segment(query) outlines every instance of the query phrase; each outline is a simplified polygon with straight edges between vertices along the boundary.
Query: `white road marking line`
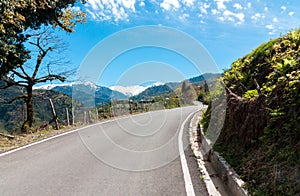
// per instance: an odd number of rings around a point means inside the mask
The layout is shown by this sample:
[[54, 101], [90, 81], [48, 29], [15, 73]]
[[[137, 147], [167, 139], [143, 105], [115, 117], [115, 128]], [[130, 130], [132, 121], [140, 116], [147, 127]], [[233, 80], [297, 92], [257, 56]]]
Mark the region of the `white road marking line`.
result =
[[105, 121], [90, 125], [86, 126], [76, 129], [59, 134], [54, 136], [37, 141], [26, 145], [9, 151], [5, 152], [0, 154], [0, 157], [16, 152], [29, 147], [45, 142], [59, 137], [73, 133], [81, 130], [87, 128], [95, 126], [102, 124], [104, 124], [112, 121], [114, 120], [107, 120], [109, 121]]
[[186, 193], [187, 193], [187, 196], [195, 196], [194, 188], [192, 182], [188, 167], [187, 162], [184, 151], [182, 138], [184, 129], [184, 127], [186, 123], [191, 116], [195, 114], [195, 111], [188, 116], [182, 124], [180, 130], [178, 137], [179, 152], [180, 156], [181, 163], [184, 177]]
[[[16, 152], [29, 147], [45, 142], [59, 137], [73, 133], [81, 130], [87, 128], [103, 124], [111, 122], [118, 120], [120, 120], [133, 117], [136, 116], [145, 115], [150, 113], [144, 112], [146, 113], [141, 113], [132, 115], [128, 115], [117, 118], [114, 118], [110, 120], [100, 122], [90, 125], [85, 126], [80, 128], [65, 132], [51, 137], [43, 139], [40, 140], [23, 146], [7, 151], [3, 153], [0, 153], [0, 157]], [[154, 111], [152, 112], [156, 112], [158, 111]], [[174, 108], [177, 109], [179, 108]]]

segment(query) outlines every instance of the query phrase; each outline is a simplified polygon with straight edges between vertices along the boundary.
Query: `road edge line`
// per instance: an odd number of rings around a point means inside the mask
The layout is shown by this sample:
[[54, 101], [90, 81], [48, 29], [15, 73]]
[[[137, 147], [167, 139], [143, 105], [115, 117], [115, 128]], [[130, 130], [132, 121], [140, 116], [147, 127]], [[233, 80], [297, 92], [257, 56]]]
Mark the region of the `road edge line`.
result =
[[181, 126], [180, 131], [178, 136], [178, 140], [179, 152], [181, 163], [184, 179], [185, 184], [185, 188], [187, 195], [188, 196], [195, 196], [195, 193], [191, 178], [187, 163], [187, 162], [184, 151], [182, 137], [183, 137], [183, 133], [184, 127], [190, 117], [195, 114], [198, 110], [197, 111], [190, 114], [189, 115], [184, 121]]
[[[66, 135], [79, 131], [83, 129], [99, 125], [103, 124], [117, 120], [119, 120], [127, 118], [132, 118], [130, 117], [135, 116], [144, 115], [148, 113], [149, 112], [142, 112], [144, 113], [140, 113], [131, 115], [121, 116], [117, 118], [115, 118], [108, 120], [100, 122], [95, 123], [90, 125], [88, 125], [75, 129], [64, 132], [57, 135], [56, 135], [46, 138], [33, 142], [27, 144], [10, 150], [0, 153], [0, 157], [16, 152], [27, 148], [44, 142], [60, 137]], [[159, 111], [157, 110], [156, 110], [152, 112]], [[177, 108], [172, 108], [175, 109], [179, 109]]]
[[104, 124], [112, 121], [116, 119], [113, 119], [111, 120], [100, 122], [93, 124], [85, 126], [72, 130], [64, 132], [60, 134], [56, 135], [43, 139], [28, 144], [11, 150], [4, 152], [0, 154], [0, 157], [16, 152], [27, 148], [50, 140], [63, 136], [76, 132], [77, 132], [83, 129], [88, 128], [102, 124]]

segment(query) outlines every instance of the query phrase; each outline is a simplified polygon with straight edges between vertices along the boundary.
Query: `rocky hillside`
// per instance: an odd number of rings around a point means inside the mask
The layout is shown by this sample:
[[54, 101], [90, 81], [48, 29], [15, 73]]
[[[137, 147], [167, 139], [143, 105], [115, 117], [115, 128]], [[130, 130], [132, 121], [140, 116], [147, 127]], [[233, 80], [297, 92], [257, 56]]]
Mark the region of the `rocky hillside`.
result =
[[[225, 122], [222, 132], [214, 148], [222, 154], [226, 159], [237, 171], [246, 183], [251, 195], [297, 195], [300, 191], [300, 30], [295, 30], [283, 36], [263, 44], [249, 54], [239, 59], [233, 63], [231, 68], [225, 72], [222, 78], [226, 87], [227, 97], [227, 108]], [[202, 122], [206, 126], [208, 125], [210, 114], [208, 109]]]

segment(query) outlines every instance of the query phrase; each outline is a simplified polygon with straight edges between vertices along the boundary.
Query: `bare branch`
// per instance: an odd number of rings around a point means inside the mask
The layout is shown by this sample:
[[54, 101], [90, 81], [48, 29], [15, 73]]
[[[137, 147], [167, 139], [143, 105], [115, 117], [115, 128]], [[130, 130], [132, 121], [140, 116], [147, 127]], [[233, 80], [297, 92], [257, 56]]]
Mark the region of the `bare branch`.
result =
[[44, 52], [44, 50], [40, 45], [40, 36], [39, 38], [38, 36], [37, 41], [36, 43], [30, 41], [29, 44], [31, 44], [38, 47], [40, 51]]
[[49, 74], [49, 75], [41, 77], [42, 78], [38, 78], [34, 80], [34, 83], [41, 83], [49, 81], [57, 80], [61, 80], [59, 81], [63, 82], [65, 81], [65, 77], [58, 75], [53, 74]]
[[7, 77], [2, 77], [1, 80], [6, 84], [1, 86], [0, 85], [0, 89], [6, 89], [13, 86], [27, 87], [27, 81], [17, 81], [17, 82]]
[[27, 79], [28, 78], [15, 70], [13, 70], [11, 71], [19, 77], [23, 79]]
[[0, 89], [5, 89], [15, 85], [16, 82], [15, 82], [7, 77], [4, 76], [0, 79], [6, 84], [2, 86], [0, 86]]
[[11, 104], [15, 101], [19, 99], [25, 99], [28, 97], [24, 94], [20, 96], [18, 96], [16, 97], [7, 102], [9, 104]]
[[36, 76], [42, 62], [44, 58], [47, 54], [48, 52], [52, 50], [52, 49], [53, 48], [49, 47], [45, 50], [43, 50], [42, 54], [39, 54], [37, 59], [36, 66], [34, 72], [32, 76], [32, 79], [35, 79]]
[[69, 33], [73, 33], [75, 31], [71, 28], [66, 27], [62, 22], [61, 22], [57, 19], [55, 19], [55, 21], [60, 28], [61, 26], [61, 28]]
[[229, 96], [234, 98], [235, 99], [239, 101], [244, 101], [244, 98], [241, 97], [232, 92], [224, 83], [221, 79], [220, 84], [221, 84], [224, 89], [225, 87], [226, 92]]
[[263, 94], [261, 92], [261, 90], [260, 85], [258, 83], [256, 79], [254, 79], [254, 80], [256, 87], [257, 90], [259, 95]]
[[25, 71], [23, 66], [20, 66], [20, 68], [23, 73], [26, 77], [26, 78], [30, 78], [30, 76], [25, 72], [27, 71]]

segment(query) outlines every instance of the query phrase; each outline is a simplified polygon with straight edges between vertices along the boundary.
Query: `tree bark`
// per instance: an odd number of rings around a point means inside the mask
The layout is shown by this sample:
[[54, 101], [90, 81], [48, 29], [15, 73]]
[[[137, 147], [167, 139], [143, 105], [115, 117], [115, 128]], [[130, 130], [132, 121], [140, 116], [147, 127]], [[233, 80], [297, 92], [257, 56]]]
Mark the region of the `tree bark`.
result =
[[26, 108], [27, 117], [25, 121], [22, 126], [21, 131], [24, 132], [28, 132], [32, 126], [34, 118], [34, 114], [33, 97], [33, 86], [32, 84], [28, 84], [27, 89], [27, 97], [25, 98]]

